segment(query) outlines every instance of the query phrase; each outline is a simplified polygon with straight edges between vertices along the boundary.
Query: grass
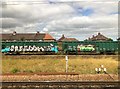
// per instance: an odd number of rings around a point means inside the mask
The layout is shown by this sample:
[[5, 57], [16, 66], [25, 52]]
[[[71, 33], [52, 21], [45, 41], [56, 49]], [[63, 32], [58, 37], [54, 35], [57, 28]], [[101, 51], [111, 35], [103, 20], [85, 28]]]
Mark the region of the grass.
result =
[[[41, 56], [43, 55], [33, 56], [28, 55], [26, 56], [3, 56], [2, 59], [3, 59], [2, 62], [2, 72], [3, 74], [8, 73], [18, 73], [20, 72], [25, 73], [23, 72], [27, 73], [42, 72], [65, 72], [65, 66], [66, 62], [65, 60], [65, 56]], [[99, 65], [104, 65], [105, 68], [107, 68], [107, 72], [111, 74], [118, 74], [118, 62], [117, 57], [107, 56], [94, 56], [96, 57], [92, 56], [69, 56], [68, 67], [68, 72], [75, 72], [81, 74], [95, 74], [95, 68], [99, 68], [101, 66]]]

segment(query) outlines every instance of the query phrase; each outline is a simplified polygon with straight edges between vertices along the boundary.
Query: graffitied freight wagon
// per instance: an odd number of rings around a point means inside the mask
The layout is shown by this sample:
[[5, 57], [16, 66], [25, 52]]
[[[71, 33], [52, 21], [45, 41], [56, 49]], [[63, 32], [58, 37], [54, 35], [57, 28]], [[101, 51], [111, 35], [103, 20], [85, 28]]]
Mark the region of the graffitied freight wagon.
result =
[[[59, 44], [58, 46], [58, 42], [46, 42], [30, 41], [12, 41], [10, 42], [2, 42], [2, 48], [1, 52], [3, 53], [12, 54], [17, 54], [21, 53], [19, 54], [25, 53], [25, 54], [29, 53], [33, 53], [34, 55], [34, 53], [47, 54], [53, 54], [51, 53], [55, 54], [59, 53], [61, 54], [117, 54], [118, 52], [118, 47], [119, 41], [75, 41], [67, 42], [63, 41], [62, 43], [62, 47]], [[59, 49], [61, 48], [62, 48], [62, 53], [61, 51], [60, 53], [60, 49], [58, 53], [58, 50]]]
[[73, 54], [114, 54], [118, 53], [118, 41], [76, 41], [78, 42], [74, 41], [72, 42], [63, 42], [62, 46], [64, 53]]
[[9, 53], [13, 54], [26, 53], [30, 53], [30, 52], [34, 53], [32, 52], [37, 53], [41, 53], [45, 54], [49, 53], [49, 54], [53, 53], [57, 53], [58, 52], [57, 43], [58, 42], [39, 42], [35, 41], [37, 42], [33, 41], [32, 42], [28, 41], [30, 42], [20, 41], [14, 41], [16, 42], [12, 41], [10, 42], [2, 42], [2, 48], [1, 52], [3, 53], [7, 53], [11, 54]]

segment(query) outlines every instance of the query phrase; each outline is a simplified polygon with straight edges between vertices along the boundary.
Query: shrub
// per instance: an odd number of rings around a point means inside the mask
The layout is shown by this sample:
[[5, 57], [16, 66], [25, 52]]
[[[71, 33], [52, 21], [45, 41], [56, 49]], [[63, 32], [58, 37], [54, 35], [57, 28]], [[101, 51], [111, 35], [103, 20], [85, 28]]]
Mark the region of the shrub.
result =
[[16, 73], [21, 71], [20, 70], [16, 68], [15, 68], [11, 70], [12, 73]]

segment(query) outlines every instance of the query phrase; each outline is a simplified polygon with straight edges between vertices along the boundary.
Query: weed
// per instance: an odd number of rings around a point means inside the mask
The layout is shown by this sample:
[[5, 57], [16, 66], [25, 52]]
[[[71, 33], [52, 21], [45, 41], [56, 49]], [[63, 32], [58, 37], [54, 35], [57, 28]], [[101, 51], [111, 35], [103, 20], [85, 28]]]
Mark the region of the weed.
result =
[[16, 68], [14, 68], [10, 71], [13, 73], [21, 72], [20, 71], [20, 70]]
[[[62, 55], [56, 56], [52, 55], [47, 56], [39, 55], [41, 56], [37, 55], [39, 56], [30, 56], [24, 57], [16, 56], [18, 57], [14, 56], [3, 56], [2, 65], [2, 71], [3, 75], [5, 73], [11, 72], [13, 73], [22, 72], [30, 73], [37, 72], [65, 72], [66, 66], [65, 55], [61, 56]], [[91, 57], [85, 56], [86, 57], [80, 56], [68, 56], [69, 60], [68, 61], [68, 72], [76, 72], [82, 74], [95, 74], [95, 68], [97, 68], [101, 66], [99, 65], [104, 65], [104, 67], [106, 67], [108, 73], [113, 74], [118, 74], [118, 64], [117, 57], [109, 57], [111, 56], [105, 57], [107, 56], [100, 57], [96, 56], [96, 57], [89, 56]]]

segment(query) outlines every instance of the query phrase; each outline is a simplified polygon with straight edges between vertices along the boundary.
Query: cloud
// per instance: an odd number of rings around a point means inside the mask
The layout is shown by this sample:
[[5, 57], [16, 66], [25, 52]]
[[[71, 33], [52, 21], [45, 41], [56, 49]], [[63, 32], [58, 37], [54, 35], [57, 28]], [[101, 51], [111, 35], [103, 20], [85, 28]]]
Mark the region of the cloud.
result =
[[[109, 36], [115, 39], [117, 38], [118, 22], [118, 3], [116, 2], [117, 0], [109, 2], [100, 2], [103, 0], [101, 0], [98, 2], [84, 2], [80, 0], [82, 2], [66, 3], [56, 3], [58, 2], [63, 2], [66, 0], [39, 0], [38, 4], [31, 4], [27, 2], [28, 0], [24, 0], [24, 2], [15, 2], [19, 4], [17, 5], [7, 5], [3, 7], [2, 8], [2, 17], [0, 20], [1, 22], [2, 20], [2, 27], [0, 27], [3, 33], [6, 33], [14, 31], [14, 30], [18, 32], [37, 32], [35, 31], [46, 32], [52, 34], [55, 38], [59, 38], [62, 34], [64, 34], [69, 37], [73, 37], [83, 40], [87, 38], [93, 34], [95, 34], [98, 32], [102, 32], [104, 35]], [[67, 0], [67, 2], [71, 2], [71, 0]], [[34, 0], [29, 0], [29, 1], [33, 1]], [[51, 3], [51, 2], [55, 2], [55, 3]], [[11, 0], [7, 0], [9, 1]]]
[[22, 26], [22, 23], [19, 21], [15, 19], [11, 18], [4, 18], [4, 20], [2, 19], [1, 18], [2, 22], [2, 27], [0, 27], [1, 28], [11, 28], [18, 27]]

